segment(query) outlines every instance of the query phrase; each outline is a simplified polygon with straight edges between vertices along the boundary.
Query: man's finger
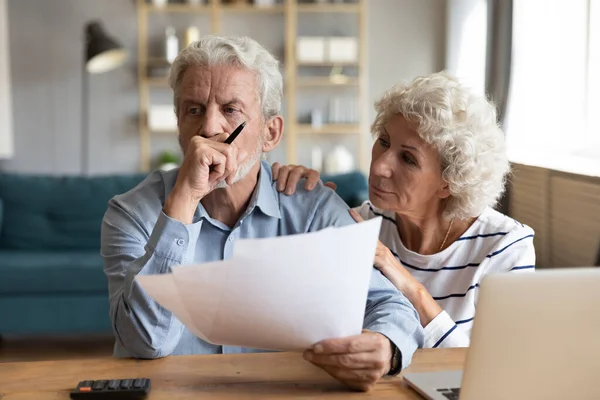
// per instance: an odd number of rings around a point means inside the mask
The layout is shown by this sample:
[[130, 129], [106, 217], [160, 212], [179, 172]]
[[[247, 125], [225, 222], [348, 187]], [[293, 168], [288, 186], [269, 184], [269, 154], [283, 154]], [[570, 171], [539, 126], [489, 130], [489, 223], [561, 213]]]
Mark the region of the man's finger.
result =
[[376, 370], [368, 369], [357, 369], [353, 370], [326, 366], [322, 367], [326, 372], [337, 380], [352, 388], [363, 391], [367, 391], [373, 388], [373, 387], [380, 377]]
[[356, 210], [352, 209], [349, 210], [349, 211], [351, 215], [356, 222], [363, 222], [364, 220]]
[[376, 349], [378, 343], [378, 339], [377, 335], [362, 333], [364, 334], [342, 338], [326, 339], [314, 345], [312, 351], [316, 354], [338, 354], [359, 353], [373, 351]]
[[235, 179], [238, 166], [237, 161], [237, 147], [231, 147], [226, 154], [226, 175], [227, 173], [226, 180], [227, 184], [230, 185], [232, 184], [234, 179]]
[[226, 172], [226, 163], [227, 161], [226, 156], [216, 150], [212, 149], [212, 151], [206, 152], [202, 157], [201, 163], [207, 166], [210, 170], [209, 177], [209, 181], [216, 181], [220, 179]]
[[339, 367], [353, 369], [358, 369], [384, 367], [380, 365], [380, 361], [374, 358], [374, 352], [353, 353], [347, 354], [317, 354], [310, 350], [304, 352], [304, 358], [314, 364], [321, 366], [326, 366]]

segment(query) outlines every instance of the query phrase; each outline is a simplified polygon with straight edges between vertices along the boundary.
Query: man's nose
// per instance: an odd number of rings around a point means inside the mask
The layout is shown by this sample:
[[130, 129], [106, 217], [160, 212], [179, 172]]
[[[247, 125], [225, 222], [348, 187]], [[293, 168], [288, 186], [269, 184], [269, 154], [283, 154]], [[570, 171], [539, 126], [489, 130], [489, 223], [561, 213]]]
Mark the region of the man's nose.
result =
[[204, 119], [203, 117], [202, 125], [199, 132], [199, 135], [206, 138], [212, 138], [221, 135], [225, 133], [225, 120], [221, 114], [216, 110], [207, 110]]

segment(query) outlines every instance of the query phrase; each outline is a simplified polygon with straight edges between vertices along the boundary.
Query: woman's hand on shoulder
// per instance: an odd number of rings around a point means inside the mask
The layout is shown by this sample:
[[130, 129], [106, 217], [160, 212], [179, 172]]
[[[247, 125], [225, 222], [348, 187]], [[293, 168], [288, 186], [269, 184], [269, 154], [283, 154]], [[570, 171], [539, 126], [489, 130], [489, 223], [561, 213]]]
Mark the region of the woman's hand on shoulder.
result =
[[[320, 179], [320, 175], [318, 171], [299, 165], [282, 165], [276, 162], [272, 166], [273, 181], [278, 181], [276, 187], [278, 191], [288, 195], [294, 194], [298, 183], [300, 179], [305, 178], [306, 182], [304, 186], [306, 190], [310, 191], [315, 188]], [[332, 182], [328, 182], [324, 185], [336, 190], [336, 185]]]

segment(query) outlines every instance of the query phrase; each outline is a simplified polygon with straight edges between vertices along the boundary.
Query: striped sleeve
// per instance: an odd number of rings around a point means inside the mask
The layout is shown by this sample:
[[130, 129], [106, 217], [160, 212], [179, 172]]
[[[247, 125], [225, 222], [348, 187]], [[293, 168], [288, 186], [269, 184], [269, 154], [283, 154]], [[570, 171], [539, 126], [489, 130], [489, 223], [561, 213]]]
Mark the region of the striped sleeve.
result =
[[[486, 257], [479, 267], [485, 272], [480, 279], [484, 278], [486, 274], [505, 272], [518, 273], [531, 272], [535, 271], [535, 252], [533, 242], [534, 231], [527, 226], [523, 227], [508, 234]], [[472, 324], [462, 324], [463, 321], [454, 321], [447, 312], [443, 311], [424, 328], [424, 348], [430, 348], [468, 347], [470, 343], [470, 336]], [[477, 302], [478, 291], [473, 298]], [[478, 281], [477, 286], [482, 282]]]
[[506, 236], [504, 240], [498, 245], [496, 249], [486, 256], [485, 265], [486, 274], [496, 272], [531, 272], [535, 270], [536, 259], [533, 241], [534, 237], [534, 231], [527, 226], [526, 225]]
[[461, 347], [468, 347], [470, 342], [469, 335], [457, 328], [459, 327], [446, 311], [441, 311], [424, 329], [425, 340], [424, 343], [424, 348]]

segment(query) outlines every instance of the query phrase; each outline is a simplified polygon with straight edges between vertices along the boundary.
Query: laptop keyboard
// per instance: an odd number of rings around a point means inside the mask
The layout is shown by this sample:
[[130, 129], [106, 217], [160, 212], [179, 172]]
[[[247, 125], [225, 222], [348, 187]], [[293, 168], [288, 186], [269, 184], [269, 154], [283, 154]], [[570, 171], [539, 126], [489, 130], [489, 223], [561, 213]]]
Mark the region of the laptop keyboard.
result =
[[437, 391], [447, 399], [450, 400], [459, 400], [460, 388], [452, 388], [450, 389], [437, 389]]

